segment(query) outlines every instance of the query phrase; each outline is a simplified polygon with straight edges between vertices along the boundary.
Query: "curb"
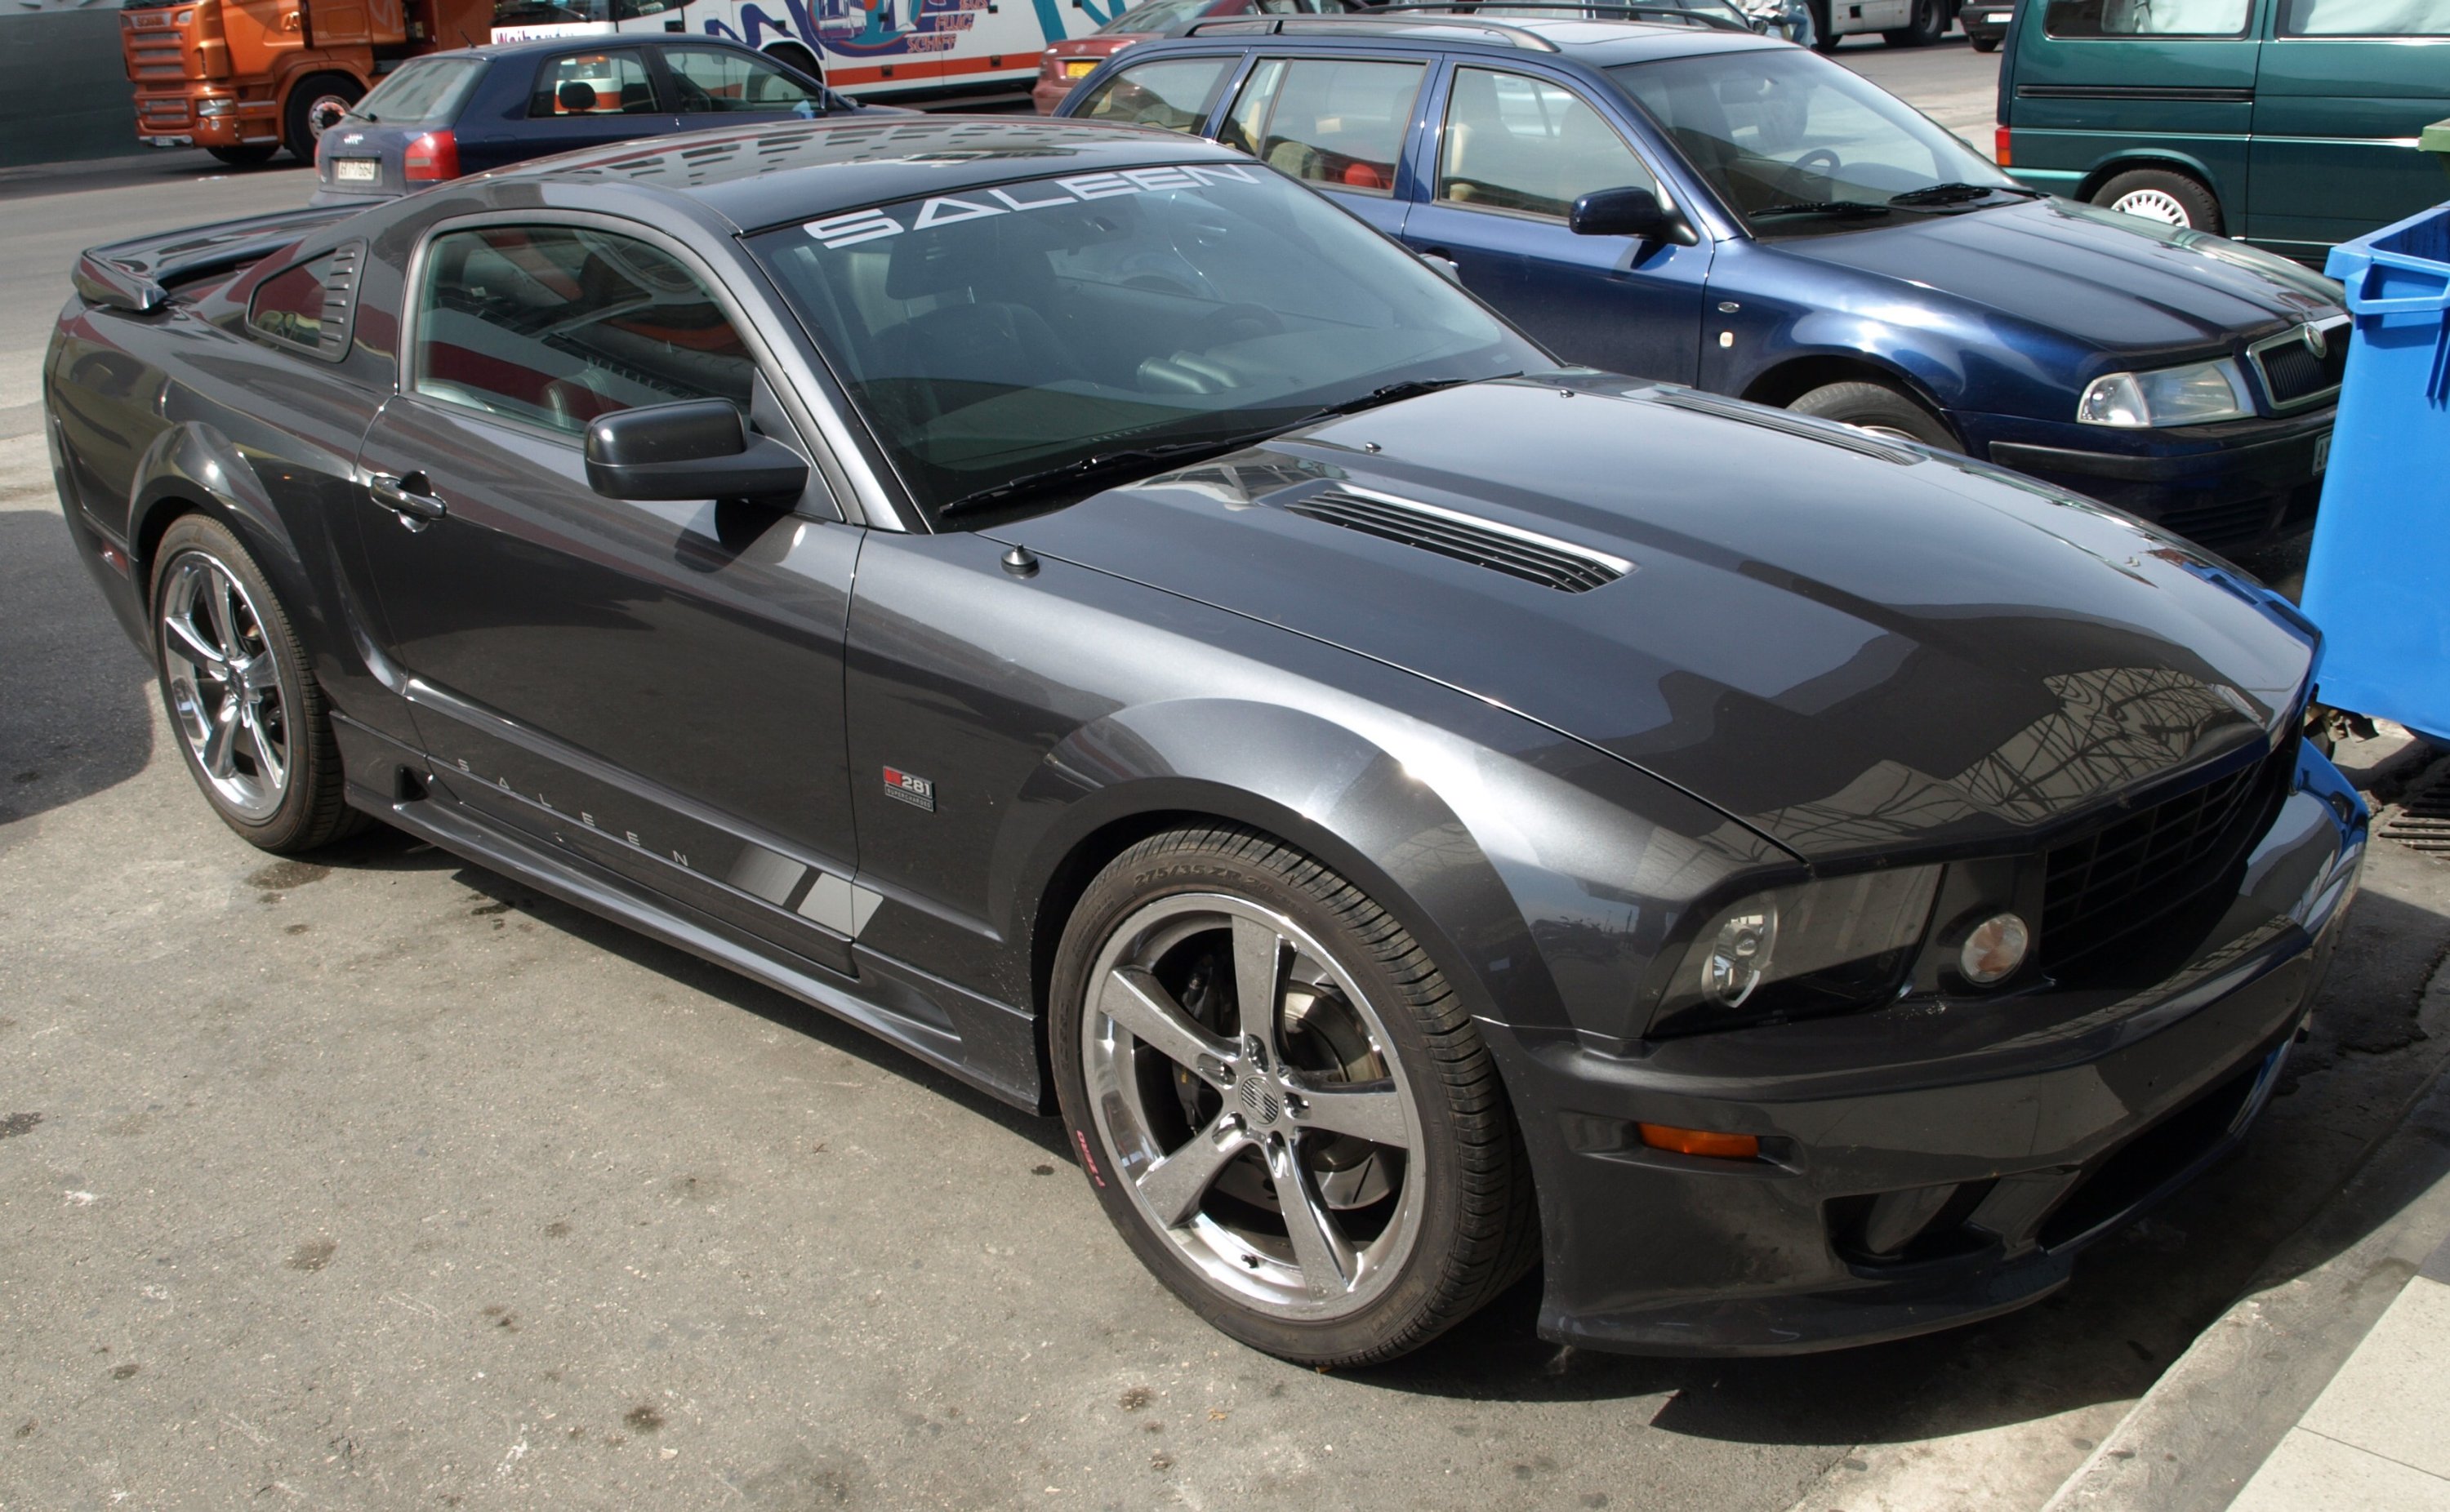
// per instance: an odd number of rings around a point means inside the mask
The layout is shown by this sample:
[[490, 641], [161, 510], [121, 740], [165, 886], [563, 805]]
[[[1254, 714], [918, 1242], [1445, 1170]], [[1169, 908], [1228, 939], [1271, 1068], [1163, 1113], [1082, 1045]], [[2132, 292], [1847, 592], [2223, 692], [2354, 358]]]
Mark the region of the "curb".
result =
[[2442, 1073], [2413, 1097], [2403, 1117], [2329, 1204], [2272, 1254], [2243, 1294], [2163, 1375], [2049, 1502], [2043, 1512], [2222, 1512], [2308, 1409], [2404, 1287], [2450, 1238], [2450, 1073]]

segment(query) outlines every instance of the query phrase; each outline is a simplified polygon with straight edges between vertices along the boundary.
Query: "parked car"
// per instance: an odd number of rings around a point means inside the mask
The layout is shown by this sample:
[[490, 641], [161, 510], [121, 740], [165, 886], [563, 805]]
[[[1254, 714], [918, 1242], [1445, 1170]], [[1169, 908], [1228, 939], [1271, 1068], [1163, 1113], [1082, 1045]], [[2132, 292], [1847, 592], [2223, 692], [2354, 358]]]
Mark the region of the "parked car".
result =
[[1059, 41], [1045, 48], [1031, 97], [1039, 114], [1052, 114], [1076, 83], [1092, 71], [1100, 61], [1138, 42], [1177, 35], [1190, 25], [1202, 19], [1252, 13], [1339, 13], [1350, 8], [1342, 0], [1144, 0], [1086, 35]]
[[459, 49], [405, 62], [321, 135], [316, 154], [318, 186], [313, 204], [365, 204], [452, 179], [553, 153], [699, 127], [723, 120], [777, 121], [888, 108], [859, 106], [771, 57], [718, 38], [679, 36], [603, 44], [602, 39], [563, 37]]
[[2000, 0], [1987, 4], [1982, 0], [1972, 0], [1959, 13], [1960, 25], [1974, 50], [1984, 53], [1996, 51], [2005, 38], [2014, 15], [2014, 0]]
[[[1313, 184], [1379, 229], [1456, 266], [1467, 286], [1565, 358], [1824, 417], [2009, 467], [2090, 494], [2223, 550], [2251, 546], [2314, 509], [2332, 420], [2346, 318], [2336, 285], [2282, 258], [2037, 194], [1876, 86], [1801, 48], [1725, 30], [1624, 23], [1417, 15], [1292, 18], [1201, 24], [1183, 39], [1151, 43], [1099, 68], [1062, 111], [1185, 126]], [[1159, 69], [1177, 97], [1201, 102], [1191, 123], [1132, 111], [1136, 83]], [[1577, 203], [1595, 194], [1616, 206], [1578, 220]]]
[[1544, 1260], [1542, 1331], [1579, 1344], [1678, 1352], [1805, 1350], [1987, 1317], [2053, 1291], [2081, 1250], [2235, 1144], [2275, 1085], [2355, 886], [2367, 824], [2353, 789], [2301, 738], [2317, 636], [2282, 599], [2168, 536], [2071, 494], [1824, 422], [1552, 359], [1411, 255], [1248, 157], [1181, 136], [1066, 122], [909, 117], [715, 130], [517, 167], [347, 216], [328, 209], [150, 238], [87, 254], [45, 363], [49, 435], [69, 531], [106, 599], [158, 670], [173, 743], [214, 811], [257, 846], [303, 852], [370, 818], [768, 982], [1020, 1107], [1057, 1111], [1090, 1194], [1157, 1279], [1235, 1339], [1320, 1367], [1383, 1360], [1434, 1337]]
[[2416, 145], [2422, 127], [2450, 115], [2450, 4], [2440, 0], [2189, 0], [2154, 6], [2134, 0], [2028, 0], [1999, 73], [1997, 158], [2027, 184], [2182, 227], [2222, 233], [2319, 264], [2327, 246], [2405, 218], [2450, 196], [2440, 162]]

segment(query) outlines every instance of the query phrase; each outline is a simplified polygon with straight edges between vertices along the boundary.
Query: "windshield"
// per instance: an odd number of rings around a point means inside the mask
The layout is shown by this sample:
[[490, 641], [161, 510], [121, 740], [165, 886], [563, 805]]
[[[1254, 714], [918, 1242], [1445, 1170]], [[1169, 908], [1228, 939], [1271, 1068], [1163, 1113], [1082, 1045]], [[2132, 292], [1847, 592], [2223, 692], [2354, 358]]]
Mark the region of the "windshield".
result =
[[1550, 359], [1424, 264], [1348, 214], [1257, 165], [1208, 164], [1035, 180], [835, 215], [750, 240], [833, 365], [913, 494], [931, 511], [1057, 469], [1155, 447], [1246, 441], [1390, 385], [1486, 378], [1554, 366]]
[[1208, 8], [1214, 0], [1150, 0], [1150, 2], [1131, 9], [1098, 29], [1097, 33], [1164, 32], [1187, 25]]
[[421, 125], [449, 123], [484, 68], [483, 59], [465, 57], [438, 57], [406, 62], [355, 106], [349, 113], [360, 121], [379, 124]]
[[1816, 234], [1879, 223], [1902, 195], [1915, 211], [1956, 209], [2026, 191], [1947, 130], [1848, 69], [1801, 48], [1747, 48], [1614, 67], [1606, 70], [1656, 121], [1691, 165], [1760, 235]]

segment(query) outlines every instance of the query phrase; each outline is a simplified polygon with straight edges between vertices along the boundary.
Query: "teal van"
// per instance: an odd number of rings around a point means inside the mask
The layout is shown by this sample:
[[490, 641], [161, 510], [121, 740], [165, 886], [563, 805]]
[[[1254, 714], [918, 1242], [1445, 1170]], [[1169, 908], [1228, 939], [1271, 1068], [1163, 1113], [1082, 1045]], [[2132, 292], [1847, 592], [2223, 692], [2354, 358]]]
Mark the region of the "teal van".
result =
[[2029, 185], [2185, 227], [2219, 233], [2314, 262], [2326, 247], [2450, 199], [2441, 163], [2417, 146], [2422, 127], [2450, 115], [2450, 0], [2020, 0], [2005, 44], [1999, 77], [1997, 159]]

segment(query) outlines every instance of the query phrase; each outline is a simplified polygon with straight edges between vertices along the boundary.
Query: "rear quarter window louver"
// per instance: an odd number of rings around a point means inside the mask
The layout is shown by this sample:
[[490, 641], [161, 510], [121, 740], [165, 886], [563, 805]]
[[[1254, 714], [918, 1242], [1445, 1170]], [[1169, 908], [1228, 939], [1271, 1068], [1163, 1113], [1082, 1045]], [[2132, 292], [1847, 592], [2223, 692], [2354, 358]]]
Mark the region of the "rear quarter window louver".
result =
[[1634, 567], [1626, 560], [1539, 533], [1410, 500], [1349, 488], [1327, 490], [1280, 504], [1287, 513], [1422, 550], [1569, 593], [1586, 592], [1626, 575]]

